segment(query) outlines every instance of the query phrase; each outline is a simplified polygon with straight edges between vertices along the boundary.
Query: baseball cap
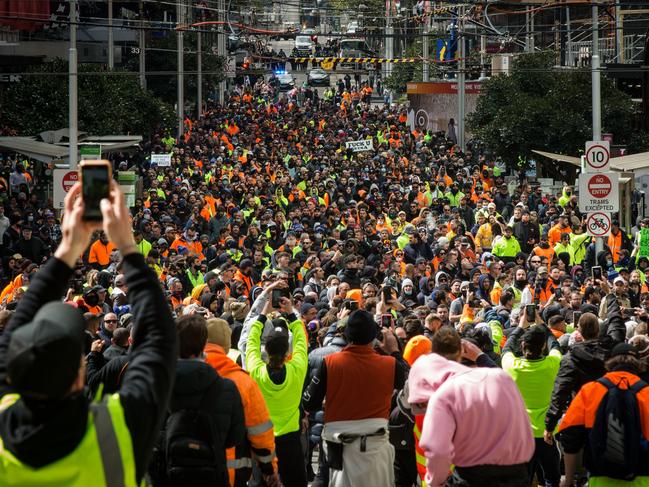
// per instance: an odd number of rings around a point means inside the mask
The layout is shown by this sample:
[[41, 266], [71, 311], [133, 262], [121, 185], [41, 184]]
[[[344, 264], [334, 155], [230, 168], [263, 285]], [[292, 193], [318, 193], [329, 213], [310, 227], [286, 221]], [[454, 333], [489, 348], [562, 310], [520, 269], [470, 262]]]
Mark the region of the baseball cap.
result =
[[8, 375], [14, 389], [22, 395], [46, 399], [60, 399], [68, 393], [77, 376], [85, 341], [84, 337], [86, 325], [81, 312], [75, 307], [57, 301], [45, 304], [36, 314], [31, 322], [17, 329], [12, 335], [7, 353]]

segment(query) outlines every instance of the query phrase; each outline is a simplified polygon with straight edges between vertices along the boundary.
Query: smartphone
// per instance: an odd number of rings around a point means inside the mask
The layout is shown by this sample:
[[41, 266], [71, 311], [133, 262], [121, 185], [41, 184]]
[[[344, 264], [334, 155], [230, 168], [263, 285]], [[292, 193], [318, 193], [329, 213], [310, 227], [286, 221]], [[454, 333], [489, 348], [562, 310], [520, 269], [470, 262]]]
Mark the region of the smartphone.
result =
[[573, 319], [572, 321], [575, 326], [577, 325], [582, 314], [580, 311], [575, 311], [573, 314]]
[[595, 266], [591, 268], [592, 278], [594, 280], [601, 280], [602, 278], [602, 268], [599, 266]]
[[383, 314], [381, 315], [381, 319], [380, 326], [383, 328], [390, 328], [390, 327], [392, 323], [392, 315], [390, 314]]
[[530, 305], [526, 305], [525, 311], [526, 315], [526, 319], [527, 321], [532, 323], [536, 321], [536, 305], [534, 304], [528, 304]]
[[349, 310], [351, 312], [358, 310], [359, 308], [358, 302], [354, 300], [350, 300], [345, 303], [345, 308]]
[[84, 160], [79, 165], [79, 174], [82, 185], [82, 197], [84, 204], [84, 210], [83, 219], [87, 221], [102, 221], [102, 214], [100, 208], [100, 204], [101, 200], [110, 196], [110, 182], [112, 178], [112, 169], [109, 161], [105, 160]]
[[273, 308], [279, 309], [281, 305], [281, 298], [284, 297], [289, 298], [289, 292], [288, 288], [275, 288], [272, 292], [272, 298], [271, 296], [272, 301], [271, 303]]

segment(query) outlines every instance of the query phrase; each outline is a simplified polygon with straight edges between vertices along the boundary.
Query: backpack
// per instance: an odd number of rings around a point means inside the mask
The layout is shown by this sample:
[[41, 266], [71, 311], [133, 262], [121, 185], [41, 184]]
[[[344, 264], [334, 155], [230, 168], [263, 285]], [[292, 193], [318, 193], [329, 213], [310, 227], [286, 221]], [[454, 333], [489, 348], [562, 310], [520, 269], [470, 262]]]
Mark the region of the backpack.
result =
[[189, 409], [181, 409], [170, 414], [167, 419], [164, 434], [164, 456], [166, 476], [166, 484], [170, 487], [192, 486], [199, 487], [229, 485], [225, 463], [225, 453], [221, 447], [222, 443], [219, 438], [210, 416], [201, 410]]
[[637, 394], [643, 389], [649, 385], [641, 380], [624, 390], [603, 376], [597, 381], [608, 389], [598, 407], [594, 423], [589, 435], [589, 441], [592, 462], [590, 471], [593, 475], [602, 476], [628, 481], [632, 480], [637, 476], [647, 457], [647, 441], [642, 434]]

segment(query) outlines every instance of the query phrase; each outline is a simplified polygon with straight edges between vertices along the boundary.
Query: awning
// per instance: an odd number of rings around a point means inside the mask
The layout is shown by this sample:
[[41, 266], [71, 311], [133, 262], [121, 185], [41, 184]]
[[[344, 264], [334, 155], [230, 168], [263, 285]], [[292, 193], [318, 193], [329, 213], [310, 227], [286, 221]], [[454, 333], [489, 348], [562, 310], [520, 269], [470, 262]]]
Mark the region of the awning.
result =
[[[610, 165], [611, 169], [619, 171], [626, 172], [645, 168], [649, 168], [649, 152], [644, 152], [642, 153], [612, 158], [611, 157]], [[576, 166], [581, 167], [581, 162], [580, 158], [542, 151], [534, 150], [532, 152], [554, 160], [567, 162]]]
[[67, 148], [55, 145], [37, 141], [29, 137], [0, 137], [0, 149], [3, 149], [23, 154], [31, 158], [47, 163], [51, 162], [54, 159], [59, 159], [66, 158], [68, 154]]

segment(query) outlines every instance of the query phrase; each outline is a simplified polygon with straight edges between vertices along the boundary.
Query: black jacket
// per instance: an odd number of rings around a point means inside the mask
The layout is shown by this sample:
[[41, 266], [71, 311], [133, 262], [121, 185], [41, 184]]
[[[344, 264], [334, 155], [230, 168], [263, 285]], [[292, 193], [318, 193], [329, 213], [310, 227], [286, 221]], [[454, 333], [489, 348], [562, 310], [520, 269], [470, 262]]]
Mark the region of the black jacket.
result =
[[223, 454], [223, 463], [225, 466], [225, 449], [236, 445], [242, 442], [245, 436], [245, 426], [241, 398], [235, 385], [231, 380], [220, 377], [213, 368], [203, 361], [190, 359], [180, 359], [176, 367], [176, 379], [169, 406], [169, 411], [173, 412], [185, 409], [197, 409], [209, 414], [217, 434], [213, 437], [220, 439], [219, 449]]
[[593, 381], [603, 376], [606, 372], [604, 362], [608, 357], [613, 346], [625, 340], [626, 327], [616, 300], [612, 294], [606, 297], [609, 317], [600, 331], [600, 337], [596, 340], [591, 340], [575, 344], [567, 354], [562, 357], [560, 366], [553, 388], [550, 405], [545, 420], [546, 430], [553, 431], [564, 413], [573, 397], [585, 383]]
[[[146, 264], [141, 253], [125, 255], [123, 268], [133, 301], [132, 310], [135, 326], [129, 366], [123, 376], [119, 392], [127, 426], [131, 435], [138, 483], [142, 480], [167, 406], [173, 382], [177, 353], [175, 326], [155, 274]], [[6, 448], [25, 464], [38, 468], [52, 463], [66, 456], [76, 448], [86, 432], [89, 400], [85, 394], [79, 393], [58, 401], [38, 401], [22, 398], [0, 415], [0, 436]], [[73, 271], [62, 261], [52, 257], [36, 274], [5, 331], [0, 337], [0, 397], [13, 391], [7, 382], [7, 370], [6, 355], [12, 333], [17, 328], [30, 322], [40, 307], [47, 302], [62, 299]]]

